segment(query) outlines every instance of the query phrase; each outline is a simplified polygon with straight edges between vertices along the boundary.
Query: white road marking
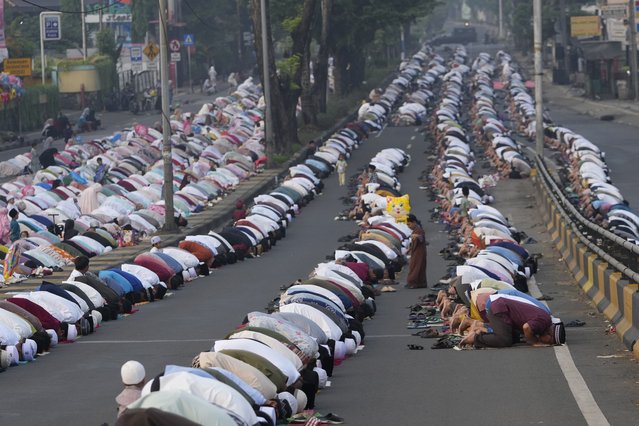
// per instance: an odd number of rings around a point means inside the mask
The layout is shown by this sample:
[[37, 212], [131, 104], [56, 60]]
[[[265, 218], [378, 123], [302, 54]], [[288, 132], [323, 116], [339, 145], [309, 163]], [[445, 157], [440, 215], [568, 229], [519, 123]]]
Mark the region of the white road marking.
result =
[[412, 144], [409, 143], [406, 147], [407, 149], [411, 149], [412, 148]]
[[411, 140], [415, 140], [416, 138], [416, 136], [413, 136], [409, 139]]
[[[593, 396], [587, 384], [575, 364], [570, 352], [568, 345], [564, 344], [565, 345], [553, 347], [558, 364], [568, 384], [572, 394], [584, 418], [589, 426], [609, 426], [609, 423]], [[529, 292], [533, 297], [537, 298], [542, 295], [534, 277], [528, 280]], [[543, 303], [548, 306], [547, 302], [543, 301]]]
[[385, 338], [411, 337], [413, 335], [409, 334], [387, 334], [385, 335], [366, 335], [366, 339]]
[[208, 342], [212, 342], [216, 339], [210, 338], [206, 339], [186, 339], [164, 340], [106, 340], [90, 341], [78, 340], [75, 344], [135, 344], [158, 343], [175, 343]]

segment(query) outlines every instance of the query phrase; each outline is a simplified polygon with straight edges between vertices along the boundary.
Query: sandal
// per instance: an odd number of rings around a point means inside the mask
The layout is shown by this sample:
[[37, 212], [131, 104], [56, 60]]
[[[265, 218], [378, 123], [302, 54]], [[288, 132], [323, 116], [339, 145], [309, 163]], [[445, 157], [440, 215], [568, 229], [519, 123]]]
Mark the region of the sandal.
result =
[[407, 347], [410, 350], [423, 350], [424, 348], [424, 347], [420, 345], [408, 344]]
[[423, 338], [439, 338], [443, 336], [438, 332], [438, 331], [431, 328], [428, 328], [413, 334], [413, 336], [417, 336]]

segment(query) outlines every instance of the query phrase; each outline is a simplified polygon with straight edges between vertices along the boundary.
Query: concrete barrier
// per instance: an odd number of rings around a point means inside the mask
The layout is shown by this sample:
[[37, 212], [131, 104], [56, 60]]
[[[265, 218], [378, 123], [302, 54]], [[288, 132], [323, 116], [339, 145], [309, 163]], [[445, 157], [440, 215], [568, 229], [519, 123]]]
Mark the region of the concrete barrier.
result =
[[639, 358], [639, 344], [636, 344], [639, 339], [639, 301], [638, 284], [632, 283], [623, 275], [611, 267], [597, 255], [590, 251], [586, 245], [582, 243], [576, 232], [564, 219], [553, 199], [542, 182], [540, 175], [532, 177], [536, 190], [536, 198], [552, 240], [578, 285], [591, 300], [598, 310], [603, 313], [616, 329], [616, 333], [630, 351], [634, 353], [635, 357]]

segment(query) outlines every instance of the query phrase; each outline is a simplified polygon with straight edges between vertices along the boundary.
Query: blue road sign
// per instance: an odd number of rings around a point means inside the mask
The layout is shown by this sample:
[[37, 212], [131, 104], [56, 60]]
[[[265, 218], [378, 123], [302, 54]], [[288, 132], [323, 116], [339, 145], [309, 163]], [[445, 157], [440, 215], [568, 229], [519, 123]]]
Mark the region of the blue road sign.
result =
[[61, 25], [60, 24], [60, 15], [50, 15], [48, 16], [44, 16], [43, 22], [44, 28], [44, 41], [51, 40], [61, 40], [60, 29]]
[[183, 37], [183, 45], [188, 47], [189, 46], [193, 46], [195, 41], [194, 34], [184, 34]]

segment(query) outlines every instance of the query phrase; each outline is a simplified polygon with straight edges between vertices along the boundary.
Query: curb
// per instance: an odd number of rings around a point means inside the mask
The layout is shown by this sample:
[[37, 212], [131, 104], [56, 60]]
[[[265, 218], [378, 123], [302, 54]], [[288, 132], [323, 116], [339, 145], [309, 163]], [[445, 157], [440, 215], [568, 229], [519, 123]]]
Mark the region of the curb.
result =
[[639, 339], [639, 301], [638, 284], [632, 283], [619, 272], [609, 266], [595, 254], [590, 252], [563, 220], [557, 208], [541, 183], [539, 176], [532, 177], [536, 192], [536, 198], [552, 240], [575, 280], [596, 307], [616, 328], [616, 333], [629, 350], [633, 352], [635, 357], [639, 359], [639, 347], [636, 343]]

